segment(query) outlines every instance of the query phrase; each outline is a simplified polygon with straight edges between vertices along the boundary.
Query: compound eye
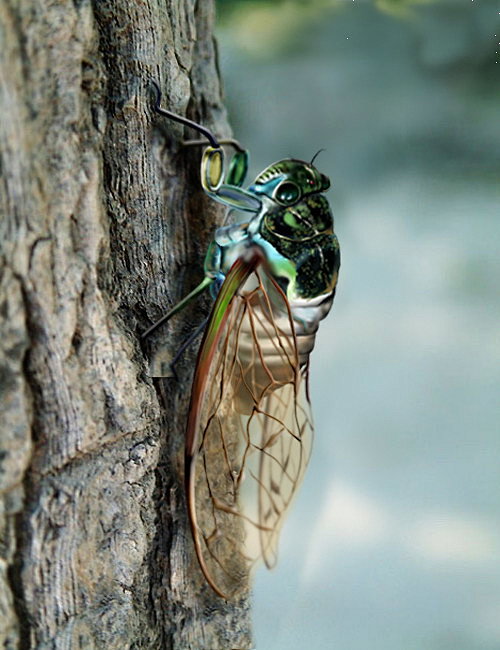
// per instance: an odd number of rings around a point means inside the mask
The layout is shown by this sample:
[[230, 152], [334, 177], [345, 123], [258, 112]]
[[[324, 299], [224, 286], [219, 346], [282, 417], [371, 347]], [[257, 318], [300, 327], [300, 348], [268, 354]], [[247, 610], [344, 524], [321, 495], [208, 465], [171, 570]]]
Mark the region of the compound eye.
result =
[[289, 181], [285, 181], [279, 185], [275, 193], [275, 199], [280, 203], [285, 205], [289, 205], [295, 203], [299, 199], [301, 194], [300, 189], [295, 183]]

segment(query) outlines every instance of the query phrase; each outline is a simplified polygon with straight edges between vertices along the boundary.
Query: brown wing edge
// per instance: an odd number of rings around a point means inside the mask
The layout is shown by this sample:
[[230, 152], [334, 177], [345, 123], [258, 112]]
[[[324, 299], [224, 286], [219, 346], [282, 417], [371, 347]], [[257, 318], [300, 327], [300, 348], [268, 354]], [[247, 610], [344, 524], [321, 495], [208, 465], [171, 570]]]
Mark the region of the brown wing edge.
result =
[[254, 247], [249, 249], [247, 256], [237, 259], [231, 268], [224, 281], [212, 309], [208, 324], [203, 337], [198, 355], [192, 387], [185, 441], [185, 490], [190, 526], [196, 553], [200, 567], [210, 587], [222, 598], [226, 600], [231, 598], [218, 587], [205, 562], [200, 542], [195, 503], [195, 487], [196, 479], [195, 470], [201, 408], [207, 380], [209, 375], [208, 371], [213, 358], [229, 313], [229, 306], [239, 290], [250, 276], [264, 260], [263, 256], [260, 250]]

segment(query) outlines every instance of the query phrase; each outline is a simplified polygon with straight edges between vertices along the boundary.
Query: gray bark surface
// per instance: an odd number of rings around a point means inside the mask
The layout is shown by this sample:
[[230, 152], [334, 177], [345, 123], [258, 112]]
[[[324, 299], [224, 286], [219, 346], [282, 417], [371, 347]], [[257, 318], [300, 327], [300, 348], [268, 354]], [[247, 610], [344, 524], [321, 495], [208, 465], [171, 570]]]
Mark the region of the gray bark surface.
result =
[[[214, 8], [212, 0], [53, 0], [7, 0], [0, 5], [0, 229], [0, 433], [0, 645], [5, 648], [94, 648], [215, 649], [250, 648], [248, 600], [228, 604], [209, 590], [198, 568], [187, 523], [183, 491], [183, 437], [195, 349], [189, 349], [179, 371], [180, 379], [151, 380], [147, 373], [150, 343], [140, 344], [139, 334], [201, 279], [204, 250], [221, 212], [201, 192], [198, 171], [200, 151], [180, 148], [185, 129], [154, 116], [148, 79], [156, 79], [163, 89], [165, 107], [210, 126], [221, 136], [229, 133], [221, 97], [213, 37]], [[161, 331], [174, 351], [207, 313], [208, 299], [192, 305]]]

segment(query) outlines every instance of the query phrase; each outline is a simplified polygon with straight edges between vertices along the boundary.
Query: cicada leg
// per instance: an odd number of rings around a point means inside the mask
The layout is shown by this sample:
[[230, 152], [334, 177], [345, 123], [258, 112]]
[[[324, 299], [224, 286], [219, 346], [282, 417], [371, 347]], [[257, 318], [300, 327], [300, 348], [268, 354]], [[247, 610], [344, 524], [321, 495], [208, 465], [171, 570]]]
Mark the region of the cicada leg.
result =
[[[224, 276], [220, 269], [222, 256], [221, 247], [217, 242], [211, 241], [204, 262], [205, 277], [199, 285], [152, 325], [141, 335], [142, 340], [146, 338], [183, 309], [209, 287], [213, 299], [215, 299], [224, 280]], [[183, 343], [173, 357], [167, 346], [160, 344], [152, 354], [150, 368], [150, 374], [154, 377], [161, 377], [176, 376], [175, 365], [189, 345], [195, 340], [207, 324], [205, 319]]]
[[193, 300], [205, 290], [214, 282], [214, 278], [210, 277], [205, 277], [201, 283], [192, 291], [180, 301], [176, 305], [153, 324], [141, 335], [141, 339], [145, 339], [155, 331], [159, 327], [183, 309]]
[[226, 179], [224, 176], [224, 169], [225, 155], [221, 144], [213, 133], [207, 128], [189, 119], [171, 112], [161, 107], [161, 92], [158, 85], [152, 82], [157, 94], [154, 109], [158, 114], [183, 124], [199, 132], [209, 141], [210, 145], [204, 151], [201, 164], [201, 181], [203, 189], [212, 198], [228, 207], [251, 212], [259, 212], [262, 206], [261, 200], [252, 192], [242, 189], [241, 185], [244, 181], [248, 166], [248, 153], [235, 141], [227, 138], [226, 142], [234, 147], [236, 151], [232, 158]]
[[201, 181], [203, 189], [210, 197], [228, 207], [248, 212], [258, 213], [262, 207], [262, 203], [259, 197], [252, 192], [244, 189], [240, 186], [244, 180], [248, 163], [247, 153], [236, 153], [232, 158], [227, 176], [228, 180], [236, 181], [233, 183], [226, 183], [224, 177], [224, 168], [225, 158], [223, 148], [214, 148], [209, 146], [204, 150], [201, 163]]
[[181, 345], [181, 346], [170, 363], [170, 369], [174, 378], [175, 378], [178, 382], [179, 378], [177, 374], [176, 369], [177, 364], [184, 353], [203, 331], [207, 324], [209, 319], [207, 318], [202, 321], [202, 322], [190, 335]]
[[161, 91], [158, 85], [155, 81], [151, 80], [151, 82], [156, 91], [156, 101], [154, 107], [156, 113], [190, 127], [196, 130], [207, 138], [213, 148], [219, 148], [220, 146], [214, 134], [207, 128], [187, 118], [176, 114], [161, 107], [161, 100], [162, 96]]
[[[237, 140], [233, 139], [223, 139], [218, 141], [220, 145], [231, 146], [235, 151], [231, 157], [226, 175], [223, 184], [238, 187], [242, 187], [248, 171], [249, 156], [248, 151], [243, 148]], [[188, 140], [183, 142], [183, 146], [207, 146], [204, 140]]]
[[[203, 322], [188, 338], [172, 358], [171, 353], [165, 345], [159, 345], [151, 356], [150, 369], [149, 376], [156, 377], [166, 377], [173, 376], [177, 378], [177, 374], [175, 370], [175, 365], [189, 345], [193, 342], [205, 326], [206, 322]], [[142, 339], [147, 338], [162, 325], [170, 320], [173, 316], [181, 311], [193, 300], [214, 283], [215, 278], [206, 276], [199, 285], [145, 331], [141, 336]]]
[[[210, 143], [203, 152], [201, 164], [201, 183], [204, 190], [208, 195], [231, 210], [235, 209], [249, 212], [258, 213], [262, 206], [261, 200], [252, 192], [242, 189], [248, 167], [248, 153], [236, 140], [226, 139], [219, 142], [214, 134], [207, 128], [182, 116], [173, 113], [161, 107], [161, 92], [158, 85], [153, 82], [156, 93], [155, 111], [159, 114], [196, 130], [204, 136]], [[195, 289], [143, 333], [142, 338], [146, 338], [164, 323], [181, 310], [210, 285], [214, 299], [225, 276], [221, 272], [222, 248], [246, 237], [246, 224], [236, 224], [216, 231], [222, 239], [221, 243], [214, 241], [210, 245], [205, 262], [205, 278]], [[168, 359], [168, 354], [163, 345], [153, 356], [151, 367], [151, 376], [165, 376], [171, 368], [172, 360]], [[225, 155], [222, 144], [232, 146], [235, 151], [230, 160], [227, 174], [225, 174]], [[177, 360], [190, 342], [196, 338], [196, 332], [174, 357], [173, 362]], [[203, 141], [187, 141], [186, 145], [195, 144], [203, 144]]]

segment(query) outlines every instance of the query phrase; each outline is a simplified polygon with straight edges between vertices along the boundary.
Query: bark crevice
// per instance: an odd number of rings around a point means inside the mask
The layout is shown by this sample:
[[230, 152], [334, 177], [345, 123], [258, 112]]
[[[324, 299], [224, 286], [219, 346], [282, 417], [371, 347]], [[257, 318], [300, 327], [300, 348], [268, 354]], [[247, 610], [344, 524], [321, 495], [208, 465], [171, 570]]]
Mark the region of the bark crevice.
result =
[[213, 42], [213, 1], [197, 3], [119, 0], [58, 0], [48, 8], [30, 0], [0, 6], [3, 45], [0, 55], [0, 247], [0, 369], [0, 524], [3, 562], [0, 566], [0, 644], [7, 648], [205, 649], [250, 648], [248, 603], [219, 603], [199, 572], [188, 528], [183, 493], [183, 437], [195, 349], [187, 349], [178, 381], [155, 382], [148, 375], [149, 356], [156, 346], [166, 344], [173, 350], [207, 313], [208, 299], [190, 307], [152, 340], [140, 343], [139, 336], [157, 315], [192, 288], [201, 278], [204, 249], [222, 212], [203, 195], [198, 179], [199, 151], [182, 151], [183, 129], [154, 117], [148, 83], [154, 78], [162, 87], [165, 106], [178, 113], [188, 112], [220, 133], [229, 132], [222, 102]]

